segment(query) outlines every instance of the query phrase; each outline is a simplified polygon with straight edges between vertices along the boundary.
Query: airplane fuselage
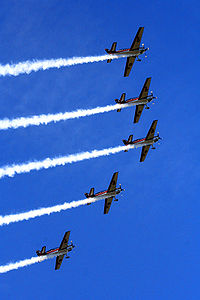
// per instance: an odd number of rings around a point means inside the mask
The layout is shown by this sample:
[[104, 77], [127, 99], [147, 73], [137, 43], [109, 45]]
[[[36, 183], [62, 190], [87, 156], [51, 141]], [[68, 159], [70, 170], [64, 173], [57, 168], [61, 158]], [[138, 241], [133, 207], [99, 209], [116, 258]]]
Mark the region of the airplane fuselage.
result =
[[141, 48], [132, 50], [128, 49], [122, 49], [115, 51], [111, 51], [109, 50], [105, 51], [109, 54], [111, 54], [119, 56], [132, 56], [137, 57], [142, 54], [148, 50], [148, 48]]
[[158, 137], [154, 137], [151, 139], [145, 139], [147, 138], [139, 139], [135, 140], [129, 143], [127, 143], [127, 147], [128, 145], [132, 145], [135, 147], [133, 148], [141, 147], [149, 145], [153, 145], [154, 143], [158, 141]]
[[128, 108], [129, 106], [144, 105], [145, 105], [151, 102], [154, 98], [153, 96], [149, 95], [149, 96], [142, 98], [132, 98], [125, 100], [127, 101], [121, 102], [120, 101], [120, 100], [116, 103], [121, 104], [127, 104]]
[[99, 192], [95, 194], [94, 195], [93, 197], [97, 199], [104, 199], [112, 197], [114, 197], [120, 193], [121, 191], [119, 188], [114, 191], [112, 192], [107, 192], [107, 190], [105, 191]]
[[67, 247], [67, 248], [62, 250], [58, 250], [60, 249], [58, 248], [51, 249], [42, 254], [38, 254], [38, 256], [52, 256], [52, 257], [56, 256], [65, 255], [66, 253], [66, 256], [68, 252], [72, 251], [73, 247], [74, 246], [70, 245], [68, 246]]

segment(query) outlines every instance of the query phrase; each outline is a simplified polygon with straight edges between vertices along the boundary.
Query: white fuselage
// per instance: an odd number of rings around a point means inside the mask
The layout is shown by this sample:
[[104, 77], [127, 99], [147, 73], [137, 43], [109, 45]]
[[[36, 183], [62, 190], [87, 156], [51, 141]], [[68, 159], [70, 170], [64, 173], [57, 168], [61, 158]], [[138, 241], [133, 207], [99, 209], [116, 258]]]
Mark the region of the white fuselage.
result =
[[129, 107], [139, 105], [145, 105], [149, 103], [153, 98], [149, 99], [151, 98], [140, 98], [142, 99], [136, 98], [131, 98], [127, 100], [126, 99], [125, 103], [121, 103], [124, 104], [125, 107]]
[[119, 56], [130, 56], [137, 57], [142, 54], [148, 50], [148, 48], [144, 49], [145, 48], [142, 48], [133, 50], [128, 49], [124, 49], [118, 50], [117, 51], [112, 53], [110, 51], [110, 54], [113, 54]]
[[68, 253], [68, 249], [61, 250], [57, 249], [54, 249], [47, 251], [46, 254], [43, 254], [49, 257], [54, 257], [67, 254]]
[[158, 141], [158, 137], [153, 137], [152, 139], [146, 140], [146, 138], [142, 139], [135, 140], [127, 145], [128, 146], [130, 146], [130, 149], [132, 145], [134, 147], [132, 148], [144, 147], [142, 146], [152, 145], [156, 142]]
[[102, 192], [96, 193], [93, 197], [100, 200], [102, 199], [111, 198], [109, 197], [114, 197], [120, 193], [121, 191], [118, 187], [115, 191], [111, 192], [107, 192], [107, 190]]

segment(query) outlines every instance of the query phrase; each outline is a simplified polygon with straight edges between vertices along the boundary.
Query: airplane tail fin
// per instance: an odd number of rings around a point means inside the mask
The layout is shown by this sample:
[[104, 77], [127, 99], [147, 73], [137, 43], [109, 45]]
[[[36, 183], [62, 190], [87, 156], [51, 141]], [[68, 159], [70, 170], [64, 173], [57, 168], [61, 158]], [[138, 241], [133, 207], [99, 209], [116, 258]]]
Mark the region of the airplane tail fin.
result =
[[128, 139], [128, 143], [131, 143], [133, 139], [133, 135], [130, 135]]
[[[121, 98], [120, 96], [120, 101], [119, 99], [115, 99], [115, 102], [119, 104], [125, 103], [125, 99], [126, 93], [122, 93]], [[117, 112], [120, 112], [121, 111], [121, 107], [120, 109], [117, 109]]]
[[133, 136], [134, 135], [130, 135], [128, 139], [129, 140], [123, 140], [123, 143], [126, 145], [130, 144], [132, 142]]
[[[116, 50], [117, 41], [116, 43], [115, 41], [112, 45], [110, 51], [109, 49], [105, 49], [105, 51], [109, 54], [111, 54], [115, 52]], [[111, 59], [109, 59], [108, 58], [107, 63], [109, 63], [113, 60]]]
[[94, 188], [91, 188], [90, 190], [89, 197], [93, 197], [94, 195]]
[[[122, 140], [124, 144], [124, 145], [128, 145], [132, 142], [133, 136], [134, 135], [130, 135], [128, 139], [129, 140]], [[128, 152], [128, 150], [123, 151], [126, 152]]]
[[120, 100], [121, 103], [124, 103], [125, 101], [125, 99], [126, 93], [122, 93]]
[[39, 256], [44, 255], [46, 251], [46, 246], [43, 246], [41, 251], [39, 250], [36, 251], [36, 254]]
[[[91, 188], [89, 193], [85, 193], [85, 195], [88, 199], [89, 198], [94, 196], [94, 188]], [[90, 205], [92, 203], [87, 203], [87, 205]]]

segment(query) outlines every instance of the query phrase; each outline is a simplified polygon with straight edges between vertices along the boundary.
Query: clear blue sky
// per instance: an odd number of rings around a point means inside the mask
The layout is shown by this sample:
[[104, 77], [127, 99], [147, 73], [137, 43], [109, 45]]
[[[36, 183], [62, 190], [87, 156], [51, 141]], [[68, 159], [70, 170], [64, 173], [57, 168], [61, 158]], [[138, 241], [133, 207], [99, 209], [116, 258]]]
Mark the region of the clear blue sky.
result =
[[71, 255], [70, 260], [64, 260], [60, 271], [54, 272], [55, 259], [0, 275], [0, 298], [4, 300], [11, 299], [49, 299], [98, 300], [102, 299], [125, 300], [176, 300], [199, 299], [199, 255], [200, 251], [199, 232], [200, 225], [199, 216], [200, 207], [199, 200], [199, 87], [199, 1], [118, 1], [62, 1], [48, 0], [10, 1], [2, 0], [0, 12], [0, 60], [2, 64], [27, 60], [104, 54], [104, 48], [109, 48], [114, 40], [120, 48], [125, 48], [130, 46], [139, 26], [145, 26], [143, 41], [150, 50], [142, 62], [136, 62], [129, 78], [123, 78], [125, 60], [113, 61], [110, 65], [105, 62], [39, 72], [15, 77], [0, 78], [0, 118], [10, 118], [37, 114], [70, 111], [80, 108], [90, 108], [110, 104], [125, 91], [130, 98], [138, 95], [147, 76], [152, 76], [151, 88], [158, 97], [158, 101], [149, 111], [145, 110], [138, 124], [133, 126], [133, 109], [127, 109], [119, 113], [115, 112], [44, 126], [0, 132], [0, 165], [36, 160], [88, 150], [105, 148], [122, 144], [121, 140], [131, 134], [136, 138], [145, 136], [153, 119], [158, 119], [158, 130], [164, 139], [157, 149], [150, 152], [145, 162], [139, 164], [140, 150], [135, 150], [113, 156], [88, 161], [0, 180], [1, 215], [20, 212], [84, 198], [84, 193], [94, 186], [97, 191], [106, 188], [114, 171], [119, 171], [119, 181], [126, 190], [118, 203], [113, 203], [109, 215], [103, 216], [103, 202], [7, 226], [0, 228], [0, 265], [34, 256], [36, 250], [45, 245], [49, 248], [58, 247], [66, 229], [71, 231], [71, 238], [77, 246]]

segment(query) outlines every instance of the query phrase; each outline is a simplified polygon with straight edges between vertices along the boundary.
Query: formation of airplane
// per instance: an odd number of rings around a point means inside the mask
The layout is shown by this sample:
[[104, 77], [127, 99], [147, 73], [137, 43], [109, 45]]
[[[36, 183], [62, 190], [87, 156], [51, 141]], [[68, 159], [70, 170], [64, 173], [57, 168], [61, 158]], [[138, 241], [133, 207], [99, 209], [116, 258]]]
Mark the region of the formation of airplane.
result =
[[[143, 43], [141, 48], [140, 45], [144, 29], [144, 27], [140, 27], [138, 30], [138, 31], [130, 48], [128, 49], [126, 49], [116, 50], [117, 41], [112, 44], [110, 51], [109, 49], [105, 49], [105, 51], [109, 54], [120, 56], [128, 55], [127, 60], [125, 68], [124, 77], [128, 77], [129, 75], [136, 58], [137, 58], [137, 61], [141, 61], [141, 59], [139, 59], [139, 56], [149, 50], [149, 48], [145, 48]], [[107, 63], [109, 63], [113, 60], [108, 58]]]
[[70, 233], [70, 231], [67, 231], [64, 236], [59, 248], [56, 248], [46, 251], [46, 246], [43, 246], [41, 250], [42, 251], [38, 250], [36, 252], [38, 256], [47, 256], [52, 257], [56, 256], [56, 261], [55, 270], [58, 270], [60, 267], [62, 263], [64, 257], [66, 254], [66, 258], [69, 258], [68, 253], [68, 252], [72, 251], [75, 246], [71, 241], [71, 243], [69, 246], [68, 244]]
[[[148, 104], [154, 99], [157, 99], [157, 97], [154, 97], [152, 91], [149, 96], [148, 94], [151, 81], [151, 77], [150, 77], [146, 79], [144, 85], [140, 94], [139, 97], [135, 98], [131, 98], [126, 100], [125, 99], [126, 94], [124, 93], [123, 92], [120, 99], [115, 99], [115, 102], [118, 104], [126, 104], [129, 106], [136, 106], [135, 114], [134, 119], [134, 123], [137, 123], [139, 120], [142, 113], [144, 106], [146, 109], [150, 109], [149, 108]], [[118, 111], [116, 112], [121, 112], [121, 108], [120, 108], [116, 110]]]
[[[115, 172], [112, 177], [111, 181], [107, 190], [94, 194], [94, 188], [91, 188], [89, 193], [85, 193], [86, 198], [94, 198], [98, 200], [99, 199], [105, 199], [104, 210], [104, 214], [108, 214], [110, 207], [112, 203], [113, 198], [115, 198], [114, 201], [118, 201], [118, 199], [116, 199], [116, 196], [121, 193], [125, 189], [122, 189], [120, 183], [118, 188], [116, 187], [117, 183], [118, 176], [118, 172]], [[92, 203], [88, 203], [89, 206]]]
[[[144, 48], [144, 45], [140, 46], [141, 41], [143, 33], [144, 27], [140, 27], [130, 48], [128, 49], [116, 50], [116, 42], [113, 43], [110, 50], [105, 49], [107, 53], [116, 55], [121, 56], [127, 55], [127, 60], [124, 75], [125, 77], [129, 76], [131, 70], [136, 57], [138, 61], [140, 61], [139, 56], [148, 50], [148, 48]], [[116, 104], [125, 104], [129, 106], [136, 106], [134, 118], [134, 123], [138, 123], [144, 108], [149, 109], [148, 104], [158, 97], [153, 97], [153, 92], [149, 93], [149, 89], [151, 81], [151, 77], [147, 77], [145, 82], [140, 94], [138, 98], [132, 98], [125, 100], [126, 94], [124, 93], [122, 94], [120, 99], [115, 99]], [[94, 193], [94, 187], [91, 188], [89, 193], [85, 193], [86, 198], [88, 198], [88, 205], [91, 205], [90, 198], [95, 200], [105, 199], [104, 210], [104, 214], [108, 214], [113, 200], [118, 201], [116, 198], [124, 189], [121, 188], [121, 183], [117, 188], [118, 173], [120, 172], [115, 172], [113, 175], [107, 190], [100, 192]], [[133, 140], [133, 135], [129, 136], [128, 140], [123, 140], [124, 145], [129, 146], [131, 145], [135, 148], [142, 147], [142, 150], [140, 158], [140, 162], [144, 161], [150, 148], [155, 149], [154, 144], [161, 139], [158, 132], [156, 136], [155, 133], [156, 127], [158, 121], [155, 119], [152, 123], [150, 128], [146, 137], [144, 138]], [[62, 263], [64, 256], [69, 259], [68, 252], [73, 251], [74, 246], [72, 242], [68, 244], [69, 241], [70, 231], [67, 231], [64, 236], [59, 248], [56, 248], [46, 251], [46, 246], [42, 247], [41, 251], [37, 250], [36, 252], [38, 256], [56, 257], [55, 271], [59, 269]], [[107, 63], [110, 63], [112, 59], [108, 59]], [[122, 108], [118, 108], [117, 112], [120, 112]], [[126, 152], [128, 151], [130, 147], [127, 147]]]
[[[145, 159], [150, 148], [151, 145], [153, 150], [154, 148], [155, 150], [154, 143], [158, 142], [161, 139], [158, 132], [157, 136], [155, 136], [155, 132], [158, 120], [154, 120], [150, 128], [146, 137], [145, 138], [133, 140], [133, 135], [130, 135], [128, 139], [129, 140], [123, 140], [123, 143], [126, 145], [134, 145], [135, 148], [140, 147], [142, 147], [142, 151], [140, 159], [140, 162], [143, 162]], [[124, 151], [127, 152], [128, 150], [128, 149]]]

